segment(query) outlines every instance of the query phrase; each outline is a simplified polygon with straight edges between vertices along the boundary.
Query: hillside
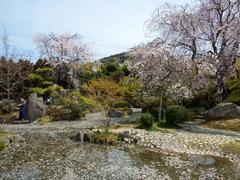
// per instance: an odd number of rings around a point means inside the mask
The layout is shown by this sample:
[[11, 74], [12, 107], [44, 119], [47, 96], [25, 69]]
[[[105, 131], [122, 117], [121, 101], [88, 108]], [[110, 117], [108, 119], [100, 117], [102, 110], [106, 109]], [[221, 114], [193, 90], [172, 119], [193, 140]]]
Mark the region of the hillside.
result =
[[105, 57], [101, 59], [100, 60], [101, 63], [106, 64], [121, 64], [125, 62], [128, 57], [126, 52], [122, 52], [124, 53], [115, 54], [107, 57]]

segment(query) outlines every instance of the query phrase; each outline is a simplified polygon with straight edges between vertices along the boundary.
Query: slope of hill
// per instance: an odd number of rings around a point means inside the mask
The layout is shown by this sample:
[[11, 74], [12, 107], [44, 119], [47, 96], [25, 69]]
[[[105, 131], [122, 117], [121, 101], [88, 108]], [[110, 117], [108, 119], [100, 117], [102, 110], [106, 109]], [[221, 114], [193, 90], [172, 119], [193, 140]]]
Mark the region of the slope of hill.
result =
[[127, 53], [125, 52], [117, 54], [116, 54], [106, 57], [103, 58], [99, 60], [102, 64], [121, 64], [125, 62], [128, 57]]

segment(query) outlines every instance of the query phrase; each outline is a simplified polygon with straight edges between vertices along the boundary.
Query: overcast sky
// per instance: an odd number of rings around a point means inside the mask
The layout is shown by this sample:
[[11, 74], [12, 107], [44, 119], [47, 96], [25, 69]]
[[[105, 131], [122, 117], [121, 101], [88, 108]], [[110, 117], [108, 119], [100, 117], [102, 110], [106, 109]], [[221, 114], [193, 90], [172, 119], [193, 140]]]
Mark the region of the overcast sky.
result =
[[[58, 33], [68, 32], [73, 33], [79, 33], [82, 37], [83, 41], [90, 43], [95, 54], [95, 59], [113, 54], [122, 52], [127, 50], [131, 47], [148, 39], [144, 29], [144, 23], [155, 9], [166, 2], [165, 0], [0, 0], [0, 27], [3, 27], [7, 29], [12, 43], [20, 53], [21, 52], [32, 50], [34, 58], [38, 56], [33, 40], [34, 36], [39, 33], [57, 32]], [[166, 1], [171, 4], [174, 3], [183, 4], [192, 2], [192, 0], [178, 0], [177, 2], [173, 0]]]

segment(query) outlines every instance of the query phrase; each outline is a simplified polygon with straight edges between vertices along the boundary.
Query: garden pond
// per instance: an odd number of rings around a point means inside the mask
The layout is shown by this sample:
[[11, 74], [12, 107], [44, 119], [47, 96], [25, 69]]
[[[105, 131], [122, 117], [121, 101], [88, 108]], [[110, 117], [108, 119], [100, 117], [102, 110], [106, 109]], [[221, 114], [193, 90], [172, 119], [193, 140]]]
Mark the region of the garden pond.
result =
[[41, 138], [37, 139], [33, 137], [29, 137], [25, 143], [12, 145], [0, 152], [0, 179], [67, 179], [65, 180], [74, 179], [232, 179], [238, 179], [239, 173], [237, 168], [231, 161], [226, 158], [213, 156], [206, 156], [186, 154], [166, 153], [160, 153], [138, 146], [130, 144], [120, 144], [113, 146], [76, 142], [66, 138], [61, 138], [57, 140], [52, 140]]

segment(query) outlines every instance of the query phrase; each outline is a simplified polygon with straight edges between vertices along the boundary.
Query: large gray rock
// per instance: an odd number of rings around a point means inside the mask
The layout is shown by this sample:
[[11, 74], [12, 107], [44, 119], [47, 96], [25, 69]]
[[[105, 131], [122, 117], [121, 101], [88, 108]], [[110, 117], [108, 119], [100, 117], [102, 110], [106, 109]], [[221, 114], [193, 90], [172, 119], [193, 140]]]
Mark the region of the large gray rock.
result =
[[40, 117], [46, 114], [47, 108], [47, 104], [46, 106], [43, 102], [43, 98], [38, 98], [36, 93], [32, 93], [29, 97], [27, 103], [27, 115], [26, 119], [30, 121], [31, 122], [35, 121], [36, 120]]
[[229, 119], [236, 118], [240, 118], [240, 107], [238, 105], [231, 103], [220, 103], [211, 109], [207, 111], [204, 115], [205, 115], [206, 119], [211, 120]]

